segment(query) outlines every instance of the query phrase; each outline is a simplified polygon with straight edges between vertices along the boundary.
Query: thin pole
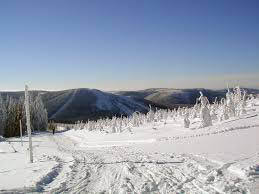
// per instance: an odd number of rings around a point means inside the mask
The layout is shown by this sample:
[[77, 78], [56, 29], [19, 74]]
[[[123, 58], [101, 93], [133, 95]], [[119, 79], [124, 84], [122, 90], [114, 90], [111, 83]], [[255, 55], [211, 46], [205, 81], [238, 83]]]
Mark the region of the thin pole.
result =
[[23, 146], [22, 133], [22, 123], [20, 119], [20, 132], [21, 142], [21, 146]]
[[30, 162], [33, 163], [33, 159], [32, 144], [31, 132], [30, 117], [29, 102], [29, 98], [28, 87], [26, 84], [25, 89], [25, 101], [26, 117], [27, 128], [29, 139], [29, 146], [30, 158]]

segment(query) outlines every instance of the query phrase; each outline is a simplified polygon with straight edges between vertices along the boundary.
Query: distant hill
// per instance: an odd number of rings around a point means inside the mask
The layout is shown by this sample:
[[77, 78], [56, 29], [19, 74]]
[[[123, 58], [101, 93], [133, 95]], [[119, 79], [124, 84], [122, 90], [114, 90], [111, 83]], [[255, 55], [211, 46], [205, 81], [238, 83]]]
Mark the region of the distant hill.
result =
[[[219, 99], [225, 96], [227, 90], [188, 89], [153, 88], [155, 89], [149, 89], [137, 91], [104, 92], [96, 89], [75, 89], [60, 91], [30, 91], [31, 95], [36, 95], [41, 94], [43, 102], [48, 112], [49, 119], [59, 122], [74, 122], [80, 120], [91, 120], [108, 117], [126, 115], [130, 115], [136, 111], [145, 113], [149, 110], [149, 106], [161, 108], [176, 108], [180, 106], [190, 106], [196, 103], [196, 99], [200, 96], [199, 91], [202, 91], [204, 95], [208, 97], [211, 102], [215, 100], [216, 96]], [[0, 92], [0, 94], [5, 99], [7, 95], [17, 99], [24, 95], [24, 92]], [[248, 93], [259, 94], [259, 90], [253, 89], [246, 89]]]
[[[142, 98], [163, 105], [173, 108], [177, 106], [188, 106], [193, 105], [196, 103], [196, 99], [200, 96], [200, 91], [202, 91], [204, 95], [208, 97], [209, 101], [211, 102], [215, 101], [215, 98], [220, 99], [226, 95], [227, 90], [212, 90], [200, 88], [194, 89], [181, 89], [161, 88], [154, 88], [150, 89], [135, 91], [125, 91], [113, 92], [119, 95], [134, 97]], [[259, 90], [258, 89], [254, 89], [244, 88], [249, 94], [259, 94]]]
[[133, 97], [129, 97], [121, 96], [109, 93], [94, 89], [74, 89], [70, 90], [55, 92], [48, 92], [42, 95], [42, 98], [46, 107], [47, 107], [49, 114], [49, 118], [58, 121], [72, 121], [93, 119], [109, 117], [116, 116], [126, 115], [130, 115], [136, 111], [140, 112], [145, 113], [149, 110], [149, 104], [156, 106], [160, 108], [167, 108], [164, 106], [157, 105], [150, 101]]

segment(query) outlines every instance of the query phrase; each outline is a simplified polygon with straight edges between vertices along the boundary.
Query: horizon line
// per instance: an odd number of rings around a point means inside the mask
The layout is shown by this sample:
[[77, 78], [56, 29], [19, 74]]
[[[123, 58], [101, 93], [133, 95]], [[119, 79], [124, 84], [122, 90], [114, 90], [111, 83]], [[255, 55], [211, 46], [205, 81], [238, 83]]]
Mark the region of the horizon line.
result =
[[[29, 91], [39, 91], [46, 92], [57, 92], [61, 91], [74, 90], [85, 89], [94, 90], [98, 90], [106, 92], [122, 92], [133, 91], [131, 92], [137, 91], [135, 92], [139, 91], [157, 89], [163, 89], [180, 90], [189, 90], [196, 89], [213, 90], [224, 90], [228, 89], [227, 87], [223, 88], [208, 88], [202, 87], [184, 88], [186, 87], [180, 88], [175, 88], [161, 87], [157, 87], [133, 90], [123, 90], [125, 89], [119, 90], [121, 89], [115, 90], [105, 90], [96, 88], [78, 87], [80, 88], [76, 88], [60, 89], [53, 90], [43, 89], [30, 89], [29, 87]], [[0, 93], [5, 92], [22, 92], [25, 90], [0, 90]], [[241, 89], [252, 89], [259, 90], [259, 88], [251, 87], [244, 87], [240, 86]], [[231, 89], [235, 88], [236, 86], [234, 87], [228, 87]]]

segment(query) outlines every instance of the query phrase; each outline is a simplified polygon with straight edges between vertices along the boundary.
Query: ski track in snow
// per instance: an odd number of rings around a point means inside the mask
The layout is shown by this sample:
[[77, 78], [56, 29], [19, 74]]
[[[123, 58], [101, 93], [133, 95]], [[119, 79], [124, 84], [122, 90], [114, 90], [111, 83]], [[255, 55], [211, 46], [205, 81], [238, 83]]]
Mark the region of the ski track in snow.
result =
[[[249, 193], [247, 186], [249, 182], [248, 177], [254, 177], [258, 176], [258, 165], [251, 166], [246, 172], [246, 177], [242, 178], [230, 169], [232, 165], [238, 162], [254, 158], [258, 161], [259, 154], [228, 163], [222, 164], [218, 162], [210, 160], [203, 156], [187, 154], [169, 154], [153, 152], [154, 153], [145, 153], [133, 147], [114, 147], [98, 149], [92, 149], [76, 150], [77, 143], [65, 136], [61, 135], [56, 136], [49, 136], [50, 140], [55, 142], [59, 151], [73, 156], [72, 161], [64, 162], [61, 158], [55, 157], [51, 157], [47, 158], [57, 161], [57, 165], [37, 183], [35, 188], [29, 188], [9, 191], [3, 193], [36, 193], [40, 192], [49, 193], [134, 193], [190, 193], [194, 194], [207, 193]], [[70, 170], [64, 173], [61, 171], [66, 165]]]
[[[60, 150], [61, 151], [72, 154], [74, 158], [69, 167], [72, 170], [60, 179], [57, 175], [53, 185], [60, 185], [55, 188], [46, 186], [43, 191], [49, 193], [140, 193], [191, 193], [195, 194], [206, 193], [249, 193], [247, 186], [248, 181], [247, 178], [242, 179], [236, 174], [229, 169], [233, 163], [220, 164], [198, 155], [153, 153], [145, 153], [133, 147], [115, 147], [92, 150], [75, 150], [75, 143], [68, 144], [64, 144], [64, 138], [56, 137], [55, 140]], [[247, 174], [252, 176], [251, 171]]]

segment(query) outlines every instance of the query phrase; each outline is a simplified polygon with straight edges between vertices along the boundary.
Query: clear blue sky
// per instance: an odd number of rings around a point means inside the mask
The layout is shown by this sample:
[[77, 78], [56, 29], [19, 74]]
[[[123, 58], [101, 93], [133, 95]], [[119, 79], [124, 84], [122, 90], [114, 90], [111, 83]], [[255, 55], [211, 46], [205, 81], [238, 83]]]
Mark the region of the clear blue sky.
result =
[[43, 89], [54, 90], [83, 87], [107, 90], [130, 90], [155, 87], [189, 88], [196, 87], [219, 88], [225, 87], [227, 81], [232, 85], [238, 84], [242, 86], [259, 88], [259, 0], [253, 0], [123, 0], [22, 0], [0, 0], [0, 90], [21, 90], [26, 82], [34, 89]]

